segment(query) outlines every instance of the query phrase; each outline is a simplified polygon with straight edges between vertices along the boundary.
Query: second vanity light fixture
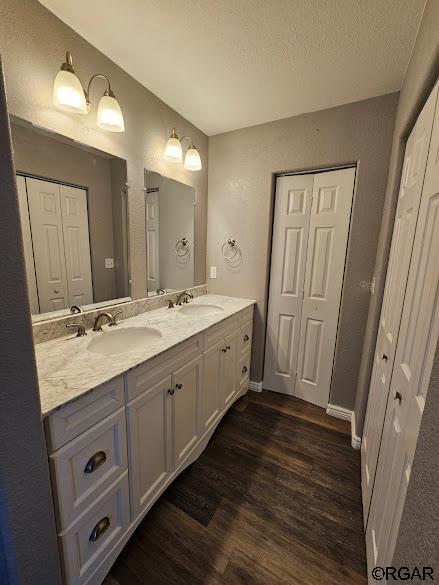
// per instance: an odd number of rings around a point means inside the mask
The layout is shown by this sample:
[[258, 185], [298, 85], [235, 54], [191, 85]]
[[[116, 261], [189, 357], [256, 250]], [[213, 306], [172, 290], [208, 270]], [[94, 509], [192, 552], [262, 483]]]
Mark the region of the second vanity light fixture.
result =
[[70, 52], [66, 52], [66, 59], [56, 77], [54, 82], [53, 93], [53, 99], [54, 105], [60, 109], [73, 113], [86, 114], [89, 112], [90, 102], [90, 87], [93, 81], [98, 78], [104, 78], [108, 84], [108, 87], [101, 99], [98, 105], [97, 116], [97, 124], [99, 128], [113, 132], [125, 132], [124, 120], [120, 106], [111, 88], [109, 79], [104, 75], [99, 73], [92, 76], [87, 87], [87, 91], [84, 90], [74, 70]]
[[201, 170], [202, 166], [201, 159], [198, 151], [189, 137], [185, 136], [180, 140], [174, 128], [170, 137], [167, 142], [164, 153], [164, 158], [171, 162], [182, 162], [183, 158], [182, 153], [182, 143], [185, 139], [189, 141], [190, 144], [185, 156], [184, 167], [187, 170], [196, 171]]

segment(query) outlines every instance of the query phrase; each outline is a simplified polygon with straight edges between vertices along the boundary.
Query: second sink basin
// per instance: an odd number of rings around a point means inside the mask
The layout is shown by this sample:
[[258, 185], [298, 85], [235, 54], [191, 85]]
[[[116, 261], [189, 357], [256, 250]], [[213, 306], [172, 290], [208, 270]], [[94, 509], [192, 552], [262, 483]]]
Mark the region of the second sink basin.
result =
[[194, 303], [192, 304], [187, 304], [181, 305], [178, 309], [181, 314], [189, 316], [207, 316], [219, 314], [225, 310], [221, 306], [210, 304]]
[[116, 355], [140, 349], [149, 342], [159, 339], [162, 335], [160, 331], [156, 329], [147, 327], [127, 327], [118, 329], [114, 328], [102, 332], [93, 337], [88, 345], [89, 351], [102, 355]]

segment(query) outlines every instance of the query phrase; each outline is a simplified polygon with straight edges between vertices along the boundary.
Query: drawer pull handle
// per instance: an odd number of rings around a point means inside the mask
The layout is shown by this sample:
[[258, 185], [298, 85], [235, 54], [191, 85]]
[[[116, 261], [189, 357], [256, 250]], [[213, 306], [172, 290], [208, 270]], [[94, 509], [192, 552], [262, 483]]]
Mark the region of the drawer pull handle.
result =
[[246, 333], [244, 337], [244, 342], [245, 342], [249, 341], [249, 337]]
[[226, 350], [230, 350], [231, 348], [230, 344], [229, 346], [228, 344], [226, 347]]
[[177, 383], [179, 384], [176, 384], [176, 389], [178, 390], [182, 389], [183, 385], [181, 383]]
[[84, 473], [88, 474], [93, 472], [106, 462], [106, 458], [107, 460], [106, 454], [104, 451], [100, 451], [96, 453], [88, 460], [84, 469]]
[[243, 374], [247, 373], [248, 369], [246, 366], [243, 366], [242, 370], [242, 374]]
[[222, 348], [221, 352], [222, 351], [224, 353], [228, 352], [227, 351], [227, 348]]
[[173, 389], [168, 389], [167, 391], [168, 395], [172, 395], [170, 396], [174, 395], [175, 390]]
[[89, 537], [89, 541], [92, 542], [96, 542], [109, 527], [110, 525], [110, 520], [108, 517], [104, 517], [96, 524], [91, 533]]

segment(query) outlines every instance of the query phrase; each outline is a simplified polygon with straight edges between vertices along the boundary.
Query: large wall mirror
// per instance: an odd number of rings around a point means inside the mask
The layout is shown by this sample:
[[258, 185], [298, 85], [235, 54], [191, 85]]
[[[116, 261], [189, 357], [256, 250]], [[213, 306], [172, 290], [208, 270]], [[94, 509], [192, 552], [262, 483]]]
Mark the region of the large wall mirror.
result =
[[129, 299], [129, 275], [126, 183], [127, 179], [126, 161], [76, 142], [61, 135], [42, 129], [15, 117], [11, 117], [11, 126], [28, 285], [33, 321], [69, 314], [75, 304], [83, 310]]
[[195, 190], [189, 186], [151, 171], [145, 170], [145, 203], [146, 225], [147, 263], [147, 289], [148, 297], [174, 291], [194, 287], [194, 216]]

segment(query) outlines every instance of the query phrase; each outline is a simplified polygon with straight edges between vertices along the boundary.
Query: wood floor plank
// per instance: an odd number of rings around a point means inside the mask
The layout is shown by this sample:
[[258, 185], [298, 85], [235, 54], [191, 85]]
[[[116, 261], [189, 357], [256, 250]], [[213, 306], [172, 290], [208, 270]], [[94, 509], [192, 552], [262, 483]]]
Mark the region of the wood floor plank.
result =
[[140, 525], [112, 568], [107, 585], [322, 585], [367, 585], [362, 515], [359, 453], [351, 448], [349, 423], [328, 416], [322, 409], [287, 396], [265, 391], [261, 393], [249, 393], [232, 407], [219, 426], [206, 449], [197, 461], [180, 475], [157, 502]]

